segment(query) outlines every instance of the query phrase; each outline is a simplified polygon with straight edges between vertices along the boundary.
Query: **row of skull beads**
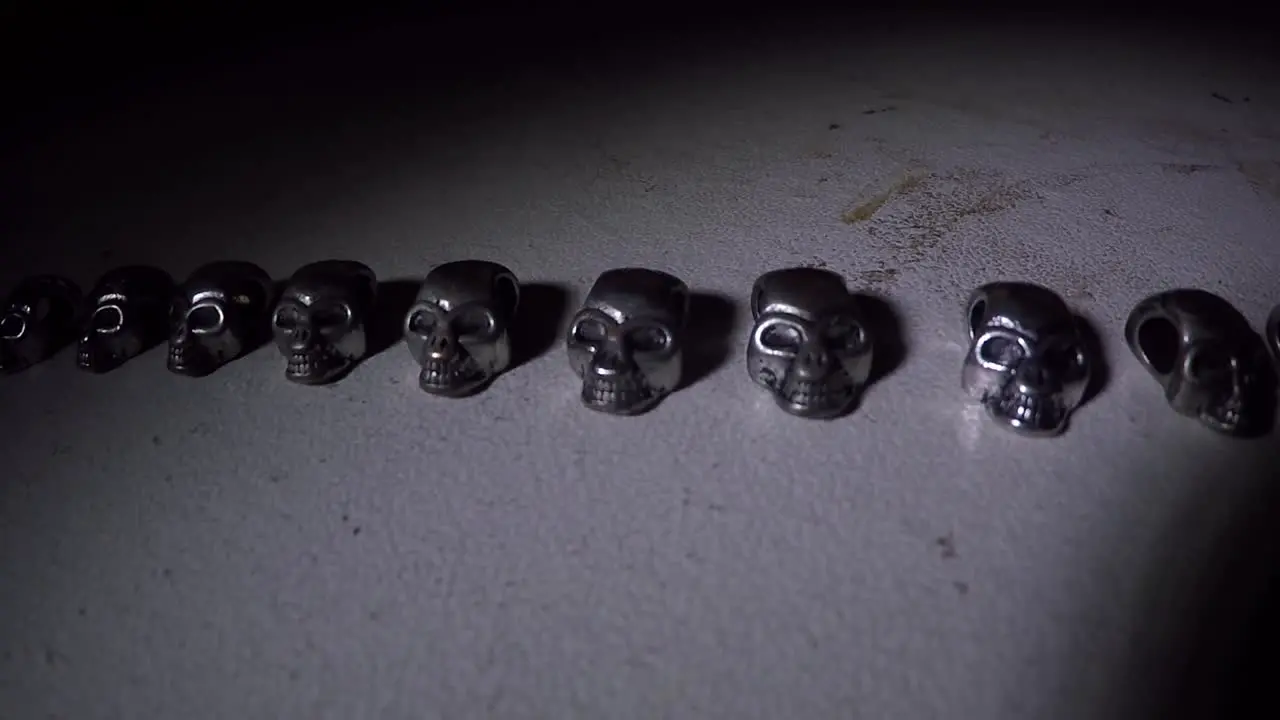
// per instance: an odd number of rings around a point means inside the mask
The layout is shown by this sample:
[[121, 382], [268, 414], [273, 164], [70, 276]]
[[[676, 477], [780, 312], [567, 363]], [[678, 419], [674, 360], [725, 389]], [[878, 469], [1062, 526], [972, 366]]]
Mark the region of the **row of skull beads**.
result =
[[[223, 261], [206, 264], [177, 285], [165, 270], [132, 265], [107, 272], [85, 299], [70, 279], [46, 275], [27, 278], [12, 292], [0, 321], [0, 369], [12, 373], [48, 358], [63, 346], [77, 341], [76, 366], [89, 372], [104, 373], [168, 339], [167, 369], [193, 378], [207, 375], [261, 343], [273, 340], [284, 358], [286, 379], [306, 386], [334, 382], [368, 353], [368, 332], [378, 290], [374, 271], [352, 260], [324, 260], [298, 268], [278, 294], [270, 275], [251, 262]], [[1026, 435], [1057, 436], [1084, 397], [1098, 359], [1066, 302], [1052, 290], [1030, 283], [994, 282], [974, 290], [966, 306], [967, 349], [962, 372], [962, 388], [1000, 425]], [[1280, 365], [1280, 305], [1268, 317], [1263, 339], [1228, 301], [1203, 290], [1181, 289], [1157, 293], [1141, 301], [1129, 314], [1124, 337], [1137, 359], [1160, 383], [1172, 408], [1228, 435], [1248, 435], [1268, 421], [1276, 400], [1263, 386], [1275, 376], [1265, 348]], [[823, 269], [795, 267], [766, 272], [755, 281], [750, 298], [753, 326], [745, 355], [748, 373], [789, 415], [831, 419], [852, 410], [872, 375], [875, 339], [859, 301], [838, 274]], [[581, 403], [594, 410], [617, 415], [642, 414], [680, 386], [690, 311], [690, 292], [686, 283], [669, 273], [641, 267], [602, 272], [572, 319], [565, 340], [570, 365], [581, 380]], [[512, 365], [512, 329], [520, 302], [521, 284], [511, 269], [490, 261], [465, 260], [442, 264], [429, 271], [403, 321], [403, 342], [421, 367], [419, 386], [431, 395], [461, 397], [480, 391]]]

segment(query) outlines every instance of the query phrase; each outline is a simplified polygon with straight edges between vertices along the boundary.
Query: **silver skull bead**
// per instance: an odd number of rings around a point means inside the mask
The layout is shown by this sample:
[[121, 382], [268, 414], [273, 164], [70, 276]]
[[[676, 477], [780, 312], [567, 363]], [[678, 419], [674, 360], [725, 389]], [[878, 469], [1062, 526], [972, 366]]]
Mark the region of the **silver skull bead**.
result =
[[998, 282], [982, 286], [972, 293], [967, 306], [966, 327], [970, 343], [963, 365], [962, 386], [968, 394], [983, 405], [990, 417], [1001, 426], [1027, 436], [1055, 436], [1065, 429], [1070, 415], [1082, 402], [1091, 377], [1093, 362], [1076, 319], [1064, 300], [1050, 289], [1028, 283]]
[[19, 372], [48, 358], [74, 340], [79, 329], [77, 322], [82, 301], [80, 288], [68, 279], [50, 274], [26, 278], [13, 289], [0, 312], [0, 372], [7, 373]]
[[220, 261], [207, 264], [195, 270], [177, 290], [171, 308], [169, 347], [167, 367], [172, 373], [192, 377], [206, 376], [256, 346], [270, 334], [270, 307], [272, 300], [272, 280], [265, 270], [252, 263], [240, 261]]
[[512, 359], [510, 328], [516, 316], [520, 292], [518, 280], [512, 271], [498, 263], [476, 260], [462, 260], [439, 265], [428, 274], [404, 320], [404, 340], [411, 354], [421, 367], [419, 386], [424, 392], [445, 397], [462, 397], [476, 392], [509, 367]]
[[752, 380], [771, 393], [780, 408], [792, 415], [808, 418], [832, 418], [843, 414], [853, 407], [870, 377], [873, 357], [873, 340], [856, 299], [848, 290], [843, 278], [836, 273], [815, 268], [786, 268], [765, 273], [755, 281], [750, 299], [754, 323], [747, 349], [747, 369]]
[[589, 409], [616, 415], [635, 415], [650, 409], [679, 386], [682, 374], [684, 332], [689, 311], [690, 295], [687, 285], [677, 277], [661, 271], [639, 268], [610, 269], [599, 276], [590, 290], [581, 309], [573, 317], [567, 336], [566, 344], [571, 367], [582, 380], [581, 401]]
[[77, 365], [80, 369], [95, 373], [108, 372], [163, 341], [167, 335], [169, 301], [173, 292], [173, 281], [167, 272], [151, 266], [127, 266], [110, 271], [101, 278], [89, 295], [86, 325], [78, 346]]
[[1269, 370], [1263, 342], [1244, 316], [1226, 300], [1207, 291], [1196, 289], [1177, 289], [1150, 295], [1136, 305], [1125, 323], [1125, 341], [1139, 361], [1163, 388], [1167, 402], [1179, 414], [1195, 418], [1211, 429], [1229, 435], [1249, 435], [1265, 428], [1275, 400], [1269, 393], [1259, 391]]
[[377, 280], [373, 271], [364, 264], [349, 260], [324, 260], [301, 267], [291, 277], [272, 311], [272, 329], [278, 349], [287, 360], [285, 375], [289, 381], [306, 385], [320, 385], [338, 379], [364, 357], [368, 349], [367, 328], [377, 295]]

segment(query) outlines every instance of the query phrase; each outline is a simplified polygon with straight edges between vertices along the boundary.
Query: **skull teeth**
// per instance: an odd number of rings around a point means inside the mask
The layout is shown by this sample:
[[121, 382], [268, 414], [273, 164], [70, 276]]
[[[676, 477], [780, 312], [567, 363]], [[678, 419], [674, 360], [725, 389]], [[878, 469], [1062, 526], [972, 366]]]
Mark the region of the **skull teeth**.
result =
[[1029, 429], [1047, 430], [1057, 428], [1062, 422], [1064, 413], [1059, 402], [1053, 397], [1013, 392], [1009, 392], [1000, 395], [989, 405], [996, 414], [1017, 426]]
[[460, 360], [445, 361], [428, 359], [422, 362], [422, 372], [420, 376], [424, 383], [434, 386], [445, 386], [481, 377], [481, 370], [471, 358], [465, 358]]
[[819, 408], [832, 406], [845, 403], [851, 398], [854, 390], [852, 383], [827, 381], [793, 381], [786, 384], [781, 393], [789, 404], [805, 408]]
[[590, 376], [584, 381], [583, 390], [583, 398], [590, 404], [598, 406], [615, 407], [627, 406], [647, 400], [652, 397], [652, 391], [642, 379], [634, 376], [625, 376], [615, 380], [607, 380]]

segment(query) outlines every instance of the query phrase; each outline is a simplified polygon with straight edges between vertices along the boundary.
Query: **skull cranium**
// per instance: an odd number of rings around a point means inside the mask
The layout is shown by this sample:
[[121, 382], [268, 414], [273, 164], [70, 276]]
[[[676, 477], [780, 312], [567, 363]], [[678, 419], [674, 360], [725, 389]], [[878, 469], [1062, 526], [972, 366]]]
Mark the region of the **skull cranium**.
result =
[[1177, 413], [1197, 419], [1207, 427], [1224, 434], [1242, 436], [1266, 430], [1275, 400], [1269, 393], [1259, 391], [1271, 377], [1262, 340], [1239, 311], [1223, 298], [1200, 289], [1176, 289], [1155, 294], [1139, 302], [1130, 313], [1125, 326], [1126, 342], [1140, 362], [1164, 389], [1166, 400]]
[[853, 406], [870, 376], [873, 354], [873, 340], [855, 299], [838, 274], [815, 268], [787, 268], [764, 273], [754, 284], [751, 301], [754, 323], [747, 350], [747, 368], [752, 380], [772, 393], [779, 407], [793, 416], [810, 418], [831, 418], [843, 414]]
[[512, 271], [498, 263], [476, 260], [465, 260], [441, 264], [429, 273], [421, 286], [414, 304], [406, 314], [404, 322], [404, 338], [409, 351], [422, 368], [419, 377], [419, 388], [430, 394], [451, 397], [459, 397], [475, 393], [510, 366], [512, 355], [510, 328], [516, 314], [520, 292], [518, 280]]
[[167, 367], [172, 373], [194, 377], [207, 375], [256, 346], [270, 334], [269, 308], [271, 303], [272, 280], [265, 270], [251, 263], [239, 261], [219, 261], [202, 266], [192, 273], [178, 289], [171, 307], [171, 321]]
[[0, 315], [0, 372], [16, 373], [48, 358], [75, 339], [82, 294], [76, 284], [65, 278], [49, 274], [25, 278], [10, 294]]
[[272, 313], [273, 332], [278, 349], [287, 360], [285, 377], [292, 382], [308, 385], [324, 384], [338, 379], [364, 357], [367, 351], [367, 326], [376, 301], [377, 281], [374, 272], [365, 264], [349, 260], [326, 260], [309, 264], [299, 269], [291, 276]]
[[89, 296], [90, 305], [84, 334], [79, 343], [76, 363], [80, 369], [95, 373], [108, 372], [163, 341], [167, 334], [168, 307], [173, 291], [173, 281], [167, 272], [151, 266], [127, 266], [110, 271], [101, 278]]
[[684, 282], [669, 273], [643, 268], [621, 268], [603, 272], [591, 288], [582, 307], [572, 320], [566, 341], [570, 364], [582, 381], [581, 400], [587, 408], [616, 415], [635, 415], [650, 409], [680, 385], [682, 373], [684, 332], [689, 311], [690, 293]]
[[1064, 431], [1070, 415], [1083, 400], [1092, 373], [1092, 362], [1076, 319], [1062, 298], [1047, 288], [1027, 283], [997, 282], [979, 287], [970, 297], [967, 308], [966, 327], [970, 343], [963, 365], [962, 384], [967, 393], [982, 404], [999, 425], [1028, 436], [1053, 436]]

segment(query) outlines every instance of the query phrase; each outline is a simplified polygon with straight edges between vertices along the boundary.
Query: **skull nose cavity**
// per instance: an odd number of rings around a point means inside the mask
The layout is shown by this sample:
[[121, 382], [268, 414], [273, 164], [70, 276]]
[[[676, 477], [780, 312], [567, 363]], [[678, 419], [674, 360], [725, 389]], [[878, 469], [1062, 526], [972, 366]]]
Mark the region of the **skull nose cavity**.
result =
[[602, 352], [595, 356], [591, 364], [591, 370], [597, 377], [611, 378], [630, 374], [630, 364], [620, 353]]
[[1047, 394], [1057, 390], [1058, 384], [1054, 375], [1049, 369], [1039, 362], [1033, 360], [1022, 363], [1015, 374], [1015, 381], [1018, 392], [1027, 395]]
[[298, 349], [305, 348], [311, 342], [311, 333], [310, 328], [301, 325], [292, 332], [293, 347]]
[[796, 359], [795, 372], [798, 378], [808, 380], [820, 379], [830, 372], [832, 361], [832, 355], [823, 348], [819, 347], [806, 347], [801, 349]]
[[436, 335], [430, 339], [426, 347], [426, 356], [429, 360], [436, 361], [447, 361], [452, 359], [456, 353], [456, 342], [452, 341], [449, 337], [442, 335]]

